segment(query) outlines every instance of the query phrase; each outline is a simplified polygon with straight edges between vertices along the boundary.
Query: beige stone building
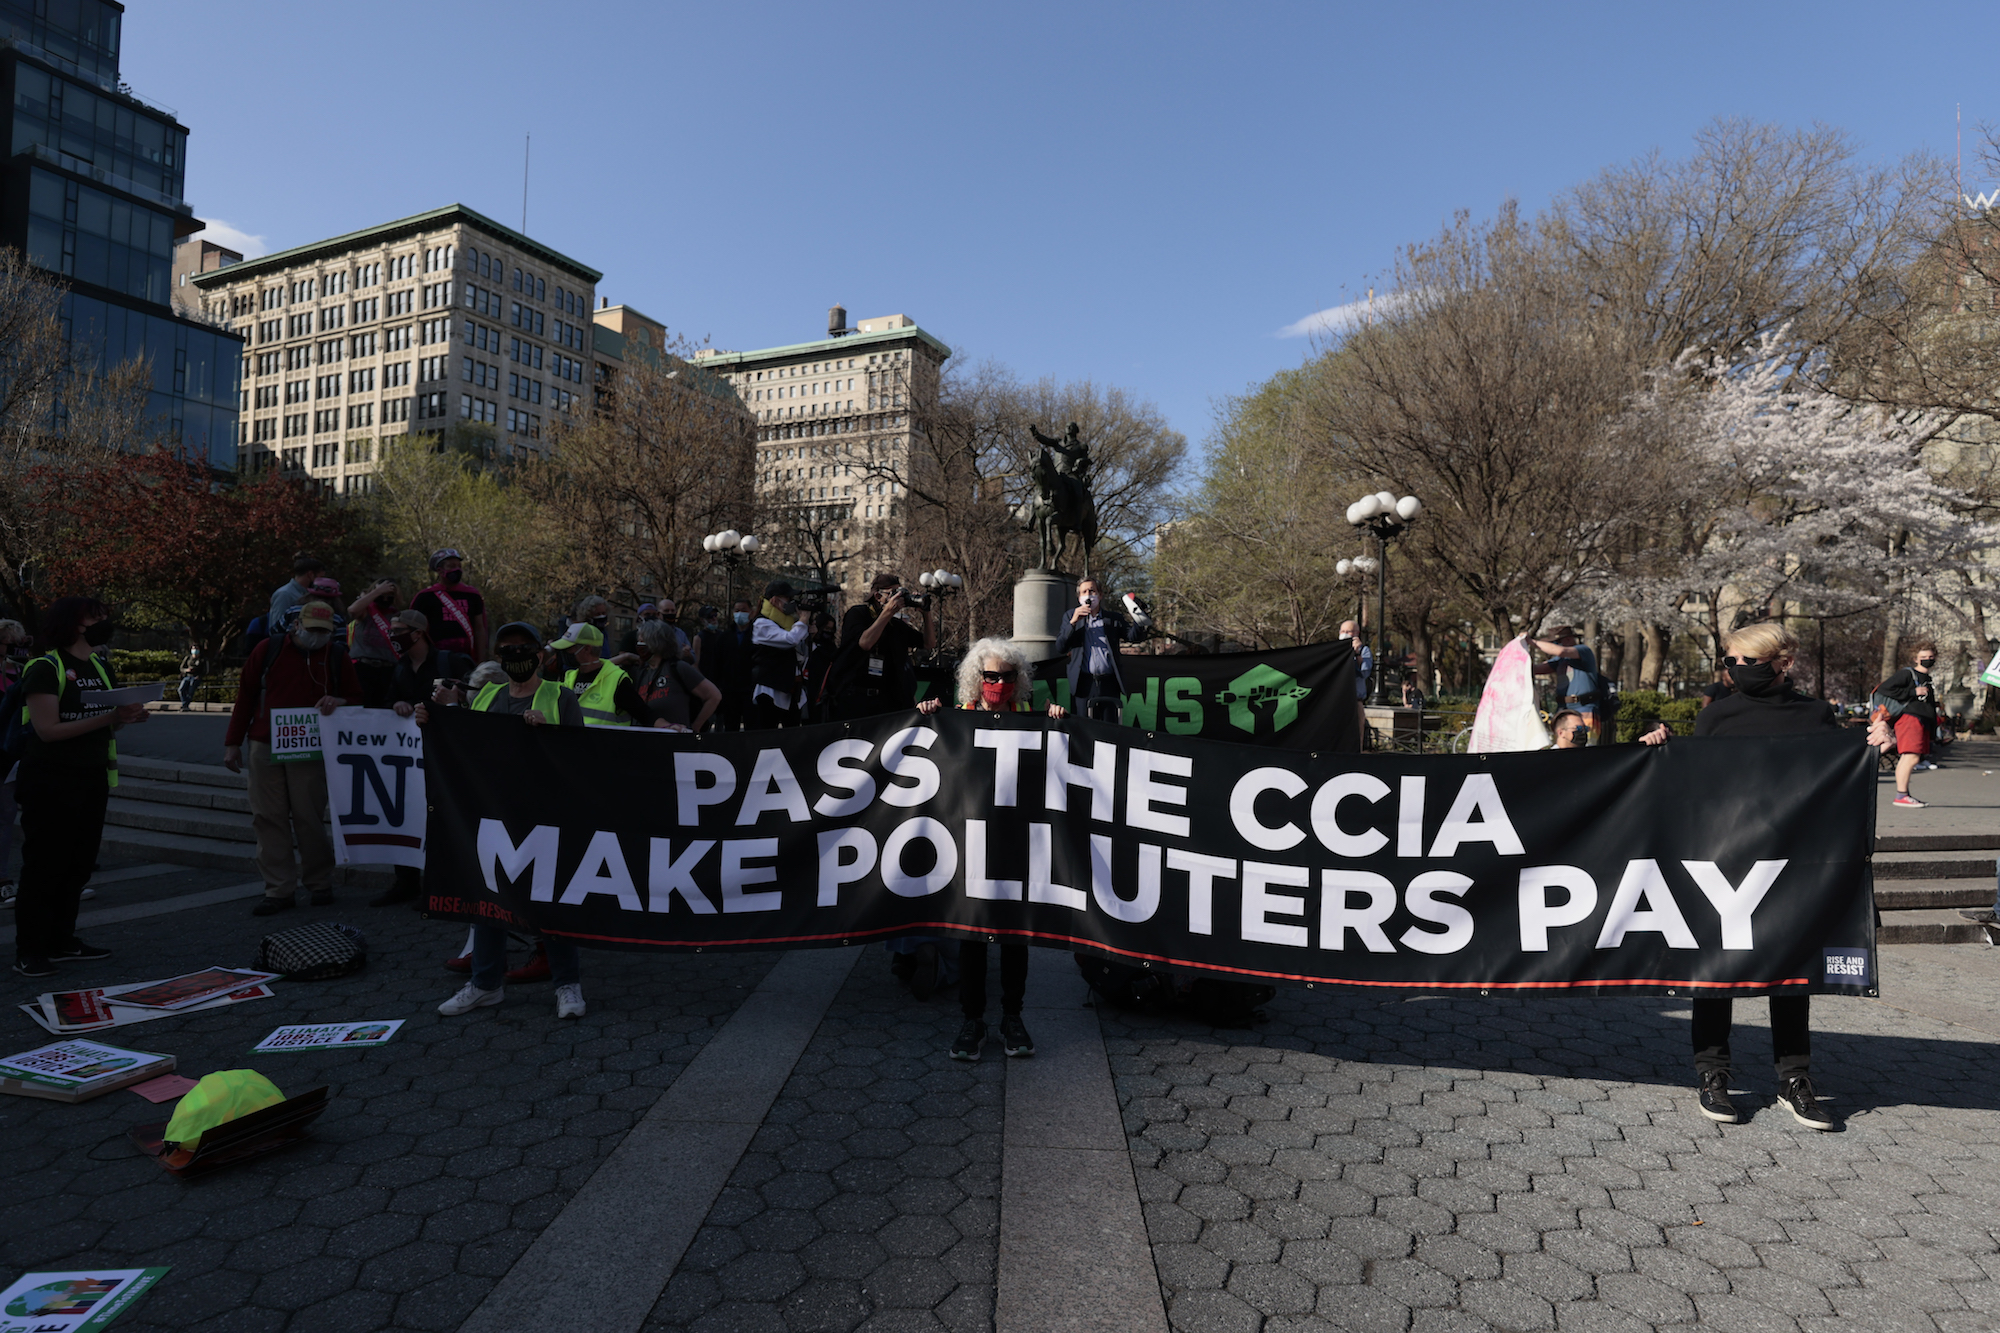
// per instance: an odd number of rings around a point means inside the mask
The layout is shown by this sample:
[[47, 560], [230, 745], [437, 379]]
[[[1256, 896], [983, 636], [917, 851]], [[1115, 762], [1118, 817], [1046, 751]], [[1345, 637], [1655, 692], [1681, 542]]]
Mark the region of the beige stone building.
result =
[[757, 420], [757, 472], [760, 538], [773, 563], [843, 586], [852, 596], [874, 572], [861, 566], [863, 556], [892, 564], [900, 558], [907, 498], [867, 474], [870, 461], [908, 458], [911, 407], [934, 399], [948, 347], [903, 313], [862, 320], [849, 329], [843, 307], [831, 309], [824, 339], [751, 351], [700, 350], [695, 361], [725, 378]]
[[239, 452], [246, 477], [275, 467], [342, 495], [367, 491], [386, 437], [468, 423], [489, 426], [502, 452], [543, 448], [555, 417], [589, 409], [593, 361], [592, 310], [601, 273], [464, 206], [455, 204], [356, 232], [191, 275], [189, 282], [208, 318], [226, 323], [245, 337]]

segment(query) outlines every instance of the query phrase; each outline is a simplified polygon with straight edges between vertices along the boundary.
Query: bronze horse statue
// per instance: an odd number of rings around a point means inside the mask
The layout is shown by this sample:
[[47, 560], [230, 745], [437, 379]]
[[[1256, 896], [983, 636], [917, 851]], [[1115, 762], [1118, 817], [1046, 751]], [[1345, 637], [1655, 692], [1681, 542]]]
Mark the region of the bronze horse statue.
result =
[[1065, 552], [1070, 535], [1076, 535], [1083, 552], [1083, 575], [1089, 576], [1091, 554], [1098, 537], [1096, 504], [1088, 486], [1089, 448], [1080, 441], [1078, 424], [1071, 422], [1063, 439], [1046, 436], [1031, 424], [1029, 430], [1042, 447], [1030, 474], [1037, 494], [1028, 516], [1027, 528], [1039, 535], [1041, 568], [1055, 570]]

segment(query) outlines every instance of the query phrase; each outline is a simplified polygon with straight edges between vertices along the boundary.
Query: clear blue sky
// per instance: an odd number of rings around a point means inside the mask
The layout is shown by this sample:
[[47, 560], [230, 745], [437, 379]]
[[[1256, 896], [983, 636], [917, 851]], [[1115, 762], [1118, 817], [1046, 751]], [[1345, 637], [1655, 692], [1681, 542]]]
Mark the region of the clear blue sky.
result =
[[738, 350], [818, 337], [835, 301], [856, 318], [903, 311], [965, 356], [1002, 360], [1024, 376], [1092, 377], [1151, 399], [1197, 444], [1209, 434], [1212, 401], [1301, 360], [1308, 343], [1282, 330], [1361, 293], [1403, 243], [1426, 236], [1459, 207], [1485, 213], [1510, 194], [1532, 208], [1602, 166], [1658, 147], [1678, 153], [1716, 115], [1844, 126], [1875, 156], [1952, 151], [1954, 103], [1963, 100], [1968, 127], [2000, 116], [1987, 67], [2000, 19], [1993, 4], [1671, 7], [1612, 4], [884, 4], [444, 3], [129, 0], [123, 69], [140, 94], [178, 109], [191, 130], [189, 196], [198, 214], [275, 250], [457, 201], [514, 225], [520, 221], [523, 134], [534, 135], [528, 231], [606, 273], [599, 291], [699, 340]]

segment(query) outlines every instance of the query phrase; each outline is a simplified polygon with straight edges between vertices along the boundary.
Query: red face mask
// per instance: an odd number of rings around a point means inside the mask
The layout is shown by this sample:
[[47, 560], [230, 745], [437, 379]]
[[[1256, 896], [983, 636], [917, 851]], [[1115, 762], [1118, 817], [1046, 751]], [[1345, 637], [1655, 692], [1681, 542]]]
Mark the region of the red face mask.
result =
[[989, 709], [1001, 708], [1011, 704], [1015, 697], [1017, 687], [1014, 682], [999, 683], [983, 682], [981, 687], [983, 701]]

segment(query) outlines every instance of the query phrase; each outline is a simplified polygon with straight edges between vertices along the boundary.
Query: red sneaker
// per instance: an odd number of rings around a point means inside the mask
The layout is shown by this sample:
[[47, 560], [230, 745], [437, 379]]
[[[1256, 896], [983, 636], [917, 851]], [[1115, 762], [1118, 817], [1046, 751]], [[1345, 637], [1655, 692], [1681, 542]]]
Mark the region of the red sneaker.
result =
[[447, 959], [442, 965], [448, 970], [458, 973], [470, 973], [472, 969], [472, 957], [469, 952], [464, 955]]
[[520, 967], [506, 973], [504, 979], [507, 984], [522, 984], [549, 980], [552, 975], [545, 947], [538, 943], [534, 952], [530, 959]]

